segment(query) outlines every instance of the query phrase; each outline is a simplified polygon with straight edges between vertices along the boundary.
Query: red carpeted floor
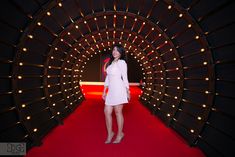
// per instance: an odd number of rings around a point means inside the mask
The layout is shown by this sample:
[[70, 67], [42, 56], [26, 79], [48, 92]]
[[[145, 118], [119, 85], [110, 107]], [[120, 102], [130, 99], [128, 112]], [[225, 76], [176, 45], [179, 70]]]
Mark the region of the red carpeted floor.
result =
[[[106, 137], [106, 131], [103, 111], [104, 105], [104, 101], [100, 98], [103, 90], [103, 86], [82, 86], [82, 87], [85, 94], [86, 100], [70, 115], [64, 120], [64, 125], [61, 125], [53, 129], [43, 140], [43, 145], [39, 147], [34, 147], [27, 153], [26, 157], [64, 157], [66, 156], [71, 157], [75, 156], [80, 157], [159, 157], [204, 157], [203, 153], [196, 147], [189, 147], [181, 137], [173, 130], [167, 127], [155, 116], [150, 114], [150, 113], [138, 100], [141, 90], [137, 87], [131, 87], [131, 94], [132, 98], [129, 104], [125, 105], [123, 112], [125, 120], [124, 127], [125, 136], [123, 140], [120, 144], [104, 144]], [[117, 129], [115, 115], [113, 114], [114, 129], [115, 133]]]

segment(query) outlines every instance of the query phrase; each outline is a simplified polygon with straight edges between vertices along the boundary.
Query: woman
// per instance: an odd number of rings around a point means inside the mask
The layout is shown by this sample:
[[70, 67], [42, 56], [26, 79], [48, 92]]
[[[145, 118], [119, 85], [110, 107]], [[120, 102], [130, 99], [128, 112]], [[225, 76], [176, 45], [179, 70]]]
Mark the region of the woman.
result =
[[[114, 133], [112, 130], [112, 112], [114, 108], [118, 126], [118, 132], [116, 138], [113, 142], [114, 143], [120, 143], [124, 136], [123, 130], [123, 126], [124, 120], [122, 112], [123, 106], [123, 104], [127, 103], [130, 99], [129, 82], [128, 83], [127, 70], [126, 57], [124, 48], [120, 45], [116, 44], [112, 50], [112, 54], [108, 63], [106, 67], [105, 67], [107, 75], [106, 76], [104, 85], [104, 89], [102, 97], [105, 101], [105, 106], [104, 110], [106, 125], [107, 130], [108, 134], [107, 140], [105, 142], [106, 144], [111, 142], [112, 139], [114, 135]], [[106, 96], [106, 90], [108, 87], [108, 92]]]

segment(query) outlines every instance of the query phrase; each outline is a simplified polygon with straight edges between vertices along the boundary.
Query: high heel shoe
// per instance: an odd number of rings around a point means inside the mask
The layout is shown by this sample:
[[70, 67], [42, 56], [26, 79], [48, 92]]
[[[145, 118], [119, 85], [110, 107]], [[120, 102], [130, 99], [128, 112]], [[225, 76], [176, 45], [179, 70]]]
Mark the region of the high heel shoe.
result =
[[116, 140], [112, 142], [115, 144], [116, 144], [120, 143], [124, 136], [124, 134], [123, 132], [120, 136], [116, 136], [118, 137], [115, 139]]
[[105, 144], [107, 144], [111, 143], [111, 141], [114, 135], [114, 133], [113, 131], [109, 137], [108, 135], [107, 141], [106, 139]]

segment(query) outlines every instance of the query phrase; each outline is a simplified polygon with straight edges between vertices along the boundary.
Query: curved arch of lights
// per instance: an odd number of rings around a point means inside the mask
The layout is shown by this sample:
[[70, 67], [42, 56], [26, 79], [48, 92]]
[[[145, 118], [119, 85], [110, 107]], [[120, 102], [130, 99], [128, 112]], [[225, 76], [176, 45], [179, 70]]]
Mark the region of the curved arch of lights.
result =
[[[58, 2], [52, 1], [39, 10], [33, 17], [29, 15], [27, 17], [29, 21], [24, 30], [19, 30], [22, 34], [17, 45], [14, 45], [16, 51], [13, 61], [9, 61], [12, 65], [12, 88], [15, 107], [19, 118], [19, 122], [27, 133], [24, 138], [28, 138], [37, 143], [44, 134], [37, 131], [48, 121], [55, 121], [61, 124], [63, 118], [77, 107], [77, 104], [82, 102], [84, 98], [79, 83], [82, 78], [82, 73], [87, 61], [95, 55], [101, 55], [102, 50], [110, 48], [115, 43], [122, 43], [126, 49], [140, 64], [144, 75], [143, 80], [146, 84], [140, 97], [141, 102], [166, 123], [177, 131], [192, 145], [196, 144], [201, 137], [201, 134], [213, 107], [215, 91], [215, 82], [214, 59], [209, 45], [206, 36], [209, 32], [204, 32], [198, 22], [189, 13], [190, 7], [185, 9], [176, 2], [172, 1], [160, 1], [156, 0], [151, 2], [151, 8], [147, 11], [141, 13], [141, 6], [137, 12], [132, 12], [128, 2], [125, 9], [118, 9], [116, 0], [113, 3], [113, 9], [107, 9], [103, 3], [102, 8], [85, 13], [86, 8], [81, 8], [77, 1], [74, 2], [78, 8], [76, 17], [71, 17], [62, 3], [69, 3], [69, 1]], [[38, 102], [44, 102], [39, 111], [33, 111], [34, 117], [42, 111], [48, 111], [46, 118], [36, 125], [30, 112], [25, 109], [31, 107], [31, 105]], [[28, 96], [30, 92], [41, 93], [35, 98]], [[60, 19], [54, 15], [63, 13], [63, 17]], [[21, 85], [27, 81], [32, 82], [32, 85]], [[36, 76], [40, 78], [41, 82], [32, 80]], [[190, 110], [186, 105], [192, 105], [195, 111]], [[160, 10], [162, 14], [156, 15], [155, 10]]]

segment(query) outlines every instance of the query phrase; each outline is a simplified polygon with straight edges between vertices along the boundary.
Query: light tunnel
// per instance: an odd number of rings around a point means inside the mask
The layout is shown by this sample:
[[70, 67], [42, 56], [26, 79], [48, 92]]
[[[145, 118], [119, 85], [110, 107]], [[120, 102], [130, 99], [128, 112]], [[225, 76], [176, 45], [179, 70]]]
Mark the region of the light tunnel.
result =
[[[83, 78], [84, 69], [95, 56], [100, 56], [105, 50], [109, 51], [113, 44], [119, 43], [124, 46], [129, 58], [137, 62], [143, 85], [143, 92], [139, 99], [143, 105], [147, 107], [152, 114], [157, 116], [169, 127], [173, 129], [187, 141], [188, 145], [198, 147], [208, 156], [228, 156], [235, 153], [232, 148], [234, 144], [234, 105], [235, 99], [233, 90], [234, 86], [234, 23], [235, 19], [233, 14], [235, 6], [234, 1], [228, 0], [221, 1], [217, 0], [172, 1], [164, 0], [133, 1], [117, 0], [91, 0], [87, 1], [75, 0], [52, 1], [42, 0], [22, 1], [11, 0], [1, 1], [0, 38], [1, 57], [0, 62], [0, 142], [26, 142], [29, 149], [40, 144], [42, 139], [56, 126], [63, 123], [63, 119], [72, 113], [85, 99], [79, 83]], [[133, 76], [136, 69], [129, 69]], [[140, 81], [132, 79], [133, 83]]]

